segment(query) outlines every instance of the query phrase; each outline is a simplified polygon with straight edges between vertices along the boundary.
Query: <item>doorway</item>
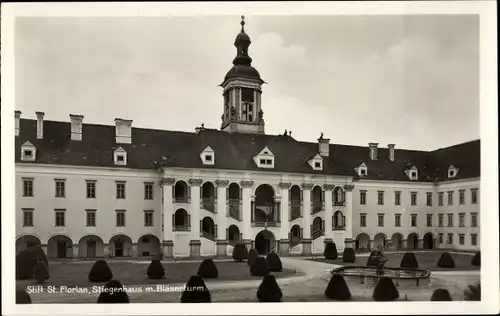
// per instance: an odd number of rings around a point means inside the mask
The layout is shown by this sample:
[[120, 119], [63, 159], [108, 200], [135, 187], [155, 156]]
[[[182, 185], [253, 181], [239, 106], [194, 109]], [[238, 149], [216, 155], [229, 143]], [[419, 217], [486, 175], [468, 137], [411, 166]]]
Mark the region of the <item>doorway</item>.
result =
[[259, 254], [264, 255], [265, 255], [275, 250], [275, 246], [276, 241], [274, 235], [271, 231], [267, 230], [263, 230], [256, 235], [255, 240], [255, 249], [257, 250]]
[[65, 241], [57, 241], [57, 257], [60, 258], [66, 258], [66, 254], [67, 250], [66, 243]]
[[87, 257], [90, 258], [95, 258], [96, 256], [96, 241], [90, 240], [88, 241], [87, 242]]
[[122, 257], [124, 256], [124, 252], [123, 243], [121, 240], [117, 240], [116, 242], [115, 240], [115, 256], [118, 257]]

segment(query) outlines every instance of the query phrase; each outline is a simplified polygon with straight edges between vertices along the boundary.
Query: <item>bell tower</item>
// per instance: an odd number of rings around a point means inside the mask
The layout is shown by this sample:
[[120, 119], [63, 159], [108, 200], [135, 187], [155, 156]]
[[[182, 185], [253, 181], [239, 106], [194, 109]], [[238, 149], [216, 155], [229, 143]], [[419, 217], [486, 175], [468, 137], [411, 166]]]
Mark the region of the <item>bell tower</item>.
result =
[[244, 29], [245, 21], [244, 15], [241, 18], [241, 31], [236, 37], [234, 44], [237, 50], [237, 54], [233, 61], [233, 67], [229, 70], [220, 86], [223, 88], [223, 110], [221, 130], [231, 132], [261, 134], [265, 133], [264, 129], [265, 125], [261, 105], [261, 87], [265, 83], [261, 78], [259, 73], [255, 68], [251, 66], [252, 60], [248, 53], [248, 49], [251, 43], [250, 37], [246, 34]]

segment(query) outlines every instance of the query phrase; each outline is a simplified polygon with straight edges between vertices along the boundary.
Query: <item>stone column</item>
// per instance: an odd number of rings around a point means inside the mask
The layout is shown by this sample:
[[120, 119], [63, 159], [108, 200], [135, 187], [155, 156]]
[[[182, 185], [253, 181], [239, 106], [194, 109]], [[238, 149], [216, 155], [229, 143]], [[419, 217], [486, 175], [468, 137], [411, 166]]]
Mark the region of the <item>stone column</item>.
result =
[[132, 246], [132, 257], [137, 258], [138, 256], [138, 245], [137, 243], [133, 243]]
[[226, 210], [227, 208], [226, 193], [229, 182], [228, 180], [216, 180], [215, 184], [217, 187], [217, 235], [216, 245], [217, 249], [217, 256], [227, 256], [227, 249], [228, 241], [226, 240], [227, 218], [227, 214]]
[[241, 181], [240, 184], [243, 190], [242, 196], [243, 194], [242, 217], [242, 233], [243, 243], [247, 245], [247, 248], [251, 246], [251, 242], [252, 238], [251, 233], [251, 212], [254, 212], [251, 208], [251, 202], [252, 189], [254, 182], [252, 181]]
[[279, 242], [280, 247], [279, 252], [281, 256], [289, 255], [289, 190], [291, 186], [291, 183], [279, 182], [278, 186], [280, 190], [281, 200], [281, 211], [280, 209], [281, 216], [280, 239], [280, 244]]
[[302, 200], [304, 210], [303, 215], [303, 222], [304, 228], [303, 230], [304, 234], [302, 239], [303, 249], [303, 255], [310, 255], [312, 251], [311, 246], [312, 241], [311, 238], [311, 190], [315, 184], [307, 183], [302, 183], [303, 197], [303, 202]]
[[163, 247], [162, 251], [165, 258], [169, 258], [173, 257], [173, 241], [174, 239], [172, 218], [175, 210], [174, 209], [172, 193], [172, 188], [175, 183], [175, 178], [162, 178], [160, 184], [162, 187], [162, 199], [163, 229], [162, 234], [163, 232], [162, 243]]
[[77, 258], [79, 257], [79, 245], [77, 244], [73, 244], [72, 247], [72, 252], [73, 250], [72, 257], [76, 259]]
[[418, 249], [423, 249], [424, 247], [423, 248], [424, 242], [424, 240], [423, 239], [419, 239], [418, 242]]
[[110, 253], [109, 244], [105, 243], [104, 245], [103, 243], [103, 257], [106, 258], [110, 257]]
[[353, 215], [353, 204], [352, 191], [354, 187], [354, 185], [344, 185], [345, 197], [345, 201], [346, 205], [345, 210], [345, 218], [346, 224], [344, 237], [352, 239], [353, 237], [353, 232], [352, 227], [353, 219], [352, 221]]
[[334, 185], [330, 184], [324, 184], [323, 188], [325, 192], [325, 202], [324, 200], [325, 206], [325, 242], [328, 241], [333, 241], [332, 221], [333, 213], [333, 205], [332, 192], [334, 188]]
[[200, 187], [202, 183], [202, 179], [189, 179], [188, 181], [190, 186], [191, 192], [190, 210], [191, 220], [191, 230], [190, 237], [191, 235], [190, 248], [190, 257], [200, 257], [200, 248], [201, 244], [200, 237]]
[[371, 239], [373, 240], [369, 240], [368, 248], [371, 252], [372, 251], [376, 249], [375, 244], [375, 240]]
[[401, 249], [406, 250], [408, 246], [407, 241], [407, 239], [402, 239], [401, 244]]

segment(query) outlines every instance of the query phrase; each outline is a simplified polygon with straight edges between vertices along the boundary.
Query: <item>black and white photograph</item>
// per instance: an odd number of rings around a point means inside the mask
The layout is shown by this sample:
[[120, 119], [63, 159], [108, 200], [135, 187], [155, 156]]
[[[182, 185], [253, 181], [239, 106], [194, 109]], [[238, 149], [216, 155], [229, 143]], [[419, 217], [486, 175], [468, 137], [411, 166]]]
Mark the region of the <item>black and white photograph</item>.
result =
[[215, 314], [486, 313], [499, 312], [499, 256], [496, 3], [492, 1], [448, 1], [338, 2], [90, 3], [32, 3], [2, 4], [2, 110], [2, 301], [7, 315], [138, 314]]

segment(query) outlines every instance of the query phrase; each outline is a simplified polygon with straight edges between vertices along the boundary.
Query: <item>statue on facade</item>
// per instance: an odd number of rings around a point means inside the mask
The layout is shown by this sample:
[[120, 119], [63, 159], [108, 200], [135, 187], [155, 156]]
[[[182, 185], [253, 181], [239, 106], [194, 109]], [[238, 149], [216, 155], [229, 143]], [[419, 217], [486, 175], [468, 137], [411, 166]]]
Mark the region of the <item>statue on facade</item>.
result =
[[263, 118], [263, 112], [261, 108], [258, 113], [258, 116], [261, 121]]
[[234, 106], [232, 106], [231, 109], [231, 119], [234, 120], [236, 119], [236, 110]]

